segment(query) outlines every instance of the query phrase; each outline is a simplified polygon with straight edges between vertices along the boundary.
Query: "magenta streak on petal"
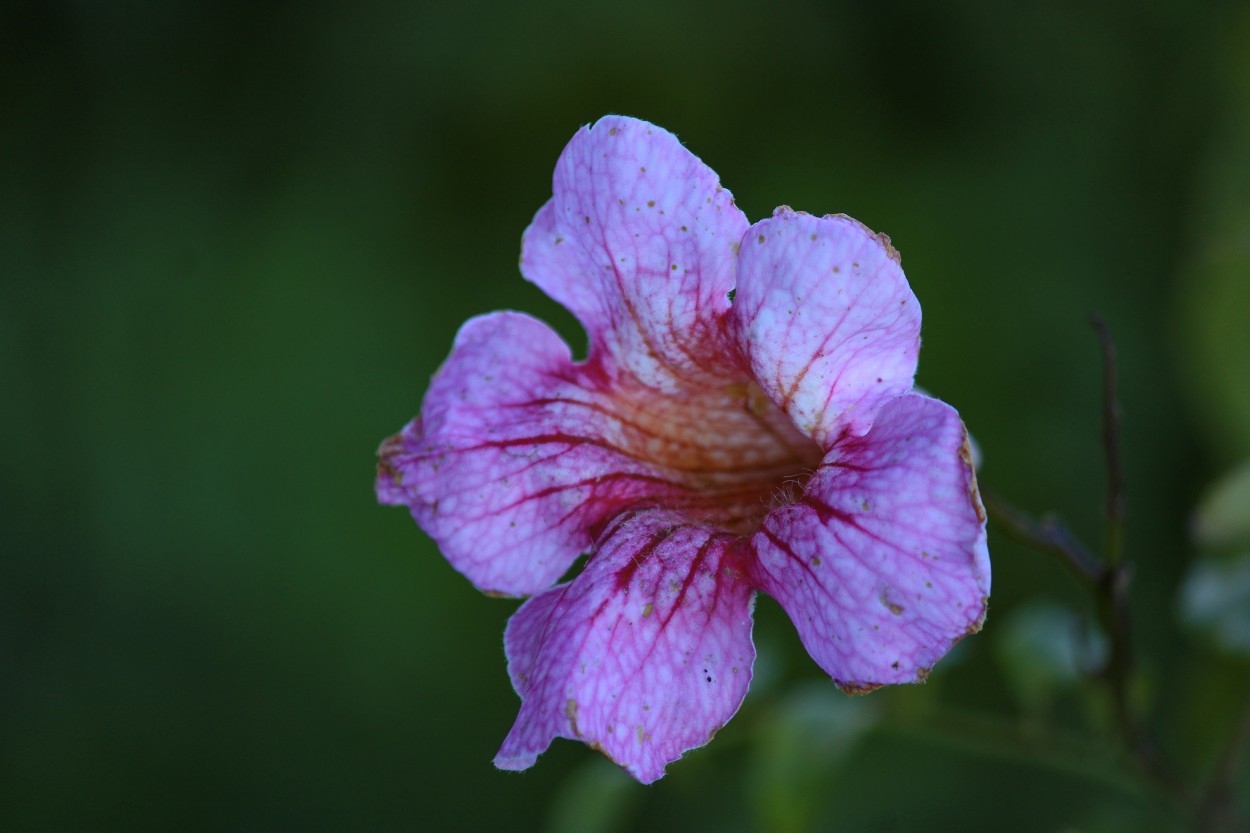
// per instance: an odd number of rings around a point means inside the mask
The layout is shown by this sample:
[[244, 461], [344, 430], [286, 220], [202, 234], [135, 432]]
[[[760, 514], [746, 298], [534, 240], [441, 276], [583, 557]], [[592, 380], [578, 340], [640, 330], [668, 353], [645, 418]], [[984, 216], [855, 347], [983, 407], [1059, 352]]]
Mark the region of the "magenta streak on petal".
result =
[[[555, 737], [581, 738], [645, 781], [660, 778], [667, 763], [702, 743], [733, 714], [745, 693], [752, 660], [750, 609], [757, 587], [779, 599], [812, 657], [848, 692], [921, 679], [955, 641], [981, 625], [990, 583], [983, 514], [958, 415], [940, 402], [909, 393], [919, 351], [920, 311], [889, 241], [846, 216], [814, 218], [785, 209], [750, 228], [714, 174], [667, 132], [638, 120], [610, 116], [575, 135], [557, 165], [551, 198], [524, 233], [522, 274], [578, 316], [589, 336], [589, 356], [579, 364], [551, 328], [522, 314], [496, 313], [467, 322], [426, 394], [420, 416], [380, 447], [376, 492], [383, 503], [406, 505], [454, 567], [485, 592], [533, 596], [511, 617], [505, 639], [510, 674], [523, 707], [495, 762], [504, 769], [526, 769]], [[569, 583], [550, 588], [582, 552], [590, 554], [583, 571]]]
[[840, 685], [857, 692], [883, 684], [917, 681], [959, 639], [980, 627], [990, 587], [983, 518], [973, 472], [959, 454], [967, 434], [952, 408], [925, 396], [909, 395], [889, 402], [881, 409], [870, 433], [834, 446], [797, 505], [777, 509], [768, 517], [755, 537], [755, 574], [762, 588], [777, 599], [790, 616], [810, 654]]
[[544, 324], [516, 313], [501, 313], [472, 320], [464, 328], [449, 359], [431, 383], [420, 418], [382, 447], [377, 489], [381, 501], [409, 505], [416, 521], [435, 539], [450, 562], [486, 592], [511, 595], [533, 593], [551, 585], [592, 542], [607, 520], [629, 507], [659, 506], [682, 510], [687, 518], [742, 532], [750, 531], [781, 498], [787, 483], [801, 484], [819, 462], [819, 452], [748, 381], [682, 380], [681, 396], [663, 397], [600, 362], [573, 364], [567, 347]]
[[574, 581], [528, 600], [510, 621], [506, 638], [510, 674], [523, 703], [521, 711], [495, 761], [502, 769], [527, 769], [555, 737], [577, 738], [601, 750], [641, 781], [649, 783], [663, 775], [664, 766], [688, 750], [702, 745], [736, 712], [748, 687], [755, 652], [750, 638], [752, 591], [738, 564], [740, 538], [685, 524], [681, 515], [654, 510], [626, 516], [604, 533], [594, 558]]
[[843, 432], [866, 433], [878, 408], [886, 401], [911, 389], [919, 348], [920, 312], [893, 250], [884, 239], [847, 217], [816, 217], [781, 209], [771, 218], [751, 226], [742, 244], [737, 289], [732, 315], [742, 349], [758, 384], [790, 417], [799, 428], [825, 449]]
[[553, 197], [538, 213], [523, 239], [521, 273], [576, 315], [591, 336], [592, 354], [605, 353], [615, 367], [646, 386], [673, 393], [683, 380], [723, 377], [736, 361], [722, 323], [729, 310], [727, 294], [734, 286], [735, 249], [748, 223], [714, 173], [665, 130], [630, 118], [608, 117], [578, 132], [559, 158], [553, 180]]

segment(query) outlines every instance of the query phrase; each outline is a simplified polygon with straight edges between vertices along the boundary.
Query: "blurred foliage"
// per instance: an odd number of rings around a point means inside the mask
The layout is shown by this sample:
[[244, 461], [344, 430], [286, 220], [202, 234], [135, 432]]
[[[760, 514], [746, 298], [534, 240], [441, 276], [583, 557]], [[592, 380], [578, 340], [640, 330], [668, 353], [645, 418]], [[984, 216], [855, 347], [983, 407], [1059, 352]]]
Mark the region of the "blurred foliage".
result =
[[[377, 508], [371, 492], [374, 447], [410, 417], [461, 320], [492, 308], [521, 308], [553, 322], [574, 345], [585, 344], [573, 319], [516, 275], [518, 235], [549, 194], [554, 159], [578, 126], [610, 111], [642, 116], [672, 129], [718, 172], [752, 219], [783, 203], [817, 213], [844, 211], [891, 235], [926, 313], [920, 382], [959, 407], [985, 453], [981, 481], [1029, 509], [1059, 511], [1087, 541], [1100, 535], [1099, 360], [1086, 315], [1101, 309], [1119, 340], [1135, 612], [1152, 729], [1185, 778], [1211, 773], [1245, 689], [1244, 667], [1185, 642], [1171, 613], [1188, 558], [1187, 520], [1205, 484], [1250, 452], [1249, 236], [1250, 12], [1236, 3], [815, 2], [684, 4], [640, 2], [286, 3], [15, 1], [0, 7], [0, 381], [6, 400], [0, 470], [0, 830], [527, 830], [574, 825], [582, 789], [646, 830], [754, 830], [767, 821], [790, 828], [901, 831], [947, 823], [964, 831], [1157, 830], [1171, 823], [1118, 774], [1113, 743], [1091, 738], [1100, 754], [1035, 748], [1026, 732], [976, 730], [951, 712], [1017, 726], [1018, 672], [995, 662], [994, 631], [1039, 597], [1080, 611], [1080, 590], [1057, 565], [991, 532], [995, 595], [986, 630], [923, 687], [879, 692], [866, 699], [881, 721], [855, 744], [804, 694], [824, 682], [777, 608], [761, 602], [757, 630], [764, 682], [709, 748], [691, 754], [652, 789], [619, 782], [583, 747], [560, 742], [524, 776], [495, 772], [489, 763], [517, 710], [499, 645], [512, 604], [478, 596], [400, 511]], [[1057, 709], [1045, 731], [1086, 731], [1083, 717]], [[760, 798], [759, 783], [783, 785], [804, 795]]]
[[1250, 198], [1250, 74], [1250, 9], [1242, 7], [1228, 19], [1228, 28], [1220, 33], [1224, 48], [1217, 51], [1221, 70], [1213, 80], [1229, 105], [1220, 111], [1198, 178], [1192, 228], [1196, 243], [1178, 288], [1186, 311], [1180, 326], [1194, 404], [1218, 445], [1241, 458], [1250, 454], [1250, 336]]
[[[1199, 503], [1193, 519], [1192, 532], [1195, 544], [1201, 549], [1209, 551], [1226, 551], [1250, 546], [1250, 458], [1220, 478], [1206, 490]], [[1250, 283], [1250, 270], [1246, 280]]]
[[1061, 605], [1044, 601], [1029, 601], [1010, 611], [999, 623], [992, 636], [999, 662], [1027, 714], [1042, 715], [1049, 710], [1056, 695], [1090, 680], [1105, 664], [1108, 651], [1107, 638], [1094, 624]]
[[1181, 598], [1181, 614], [1185, 623], [1213, 641], [1217, 647], [1234, 655], [1250, 658], [1250, 551], [1236, 558], [1199, 560], [1193, 564], [1182, 587]]
[[757, 730], [759, 737], [752, 750], [754, 775], [753, 795], [761, 827], [779, 833], [809, 830], [812, 820], [839, 774], [839, 764], [854, 757], [859, 741], [877, 720], [877, 706], [870, 700], [846, 697], [829, 684], [809, 683], [795, 687], [775, 702], [772, 713], [764, 717]]

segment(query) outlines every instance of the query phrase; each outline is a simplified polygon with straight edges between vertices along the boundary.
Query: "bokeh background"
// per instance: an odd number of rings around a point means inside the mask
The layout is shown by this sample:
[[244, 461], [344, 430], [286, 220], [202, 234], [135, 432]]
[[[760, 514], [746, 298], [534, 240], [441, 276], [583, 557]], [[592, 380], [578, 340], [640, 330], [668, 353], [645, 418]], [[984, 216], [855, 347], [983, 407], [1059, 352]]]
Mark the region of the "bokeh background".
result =
[[1088, 598], [1060, 565], [991, 531], [995, 595], [986, 629], [938, 666], [927, 685], [845, 699], [806, 657], [779, 608], [759, 601], [757, 682], [736, 720], [651, 789], [632, 784], [591, 750], [560, 740], [528, 774], [497, 773], [489, 764], [519, 705], [505, 674], [500, 634], [516, 603], [482, 597], [452, 570], [403, 511], [374, 505], [374, 448], [410, 418], [462, 320], [490, 309], [519, 308], [549, 320], [578, 348], [585, 340], [571, 317], [518, 277], [519, 234], [548, 195], [555, 158], [578, 126], [611, 112], [642, 116], [674, 131], [717, 172], [753, 220], [783, 203], [816, 213], [845, 212], [892, 236], [926, 316], [920, 382], [959, 408], [984, 451], [983, 484], [1031, 511], [1056, 510], [1094, 547], [1102, 538], [1101, 367], [1088, 313], [1101, 310], [1119, 341], [1136, 637], [1143, 667], [1134, 693], [1179, 777], [1199, 783], [1213, 768], [1250, 673], [1177, 620], [1177, 590], [1197, 553], [1186, 530], [1207, 484], [1250, 454], [1250, 21], [1244, 2], [1026, 2], [571, 2], [18, 2], [0, 8], [0, 829], [9, 830], [687, 830], [1022, 831], [1178, 829], [1118, 761], [1105, 702], [1086, 679], [1101, 646]]

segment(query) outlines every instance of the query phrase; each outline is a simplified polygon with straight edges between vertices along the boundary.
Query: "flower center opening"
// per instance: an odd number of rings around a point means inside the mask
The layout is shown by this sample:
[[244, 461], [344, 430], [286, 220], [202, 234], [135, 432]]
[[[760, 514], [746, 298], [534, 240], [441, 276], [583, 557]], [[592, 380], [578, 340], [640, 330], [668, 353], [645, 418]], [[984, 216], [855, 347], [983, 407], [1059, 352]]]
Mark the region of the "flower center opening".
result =
[[618, 412], [615, 424], [620, 435], [609, 438], [612, 443], [649, 468], [655, 490], [648, 490], [650, 499], [700, 522], [737, 534], [752, 534], [771, 510], [798, 500], [823, 456], [820, 447], [800, 431], [754, 382], [746, 382], [685, 389], [680, 397], [662, 397], [649, 390], [616, 390], [614, 398]]

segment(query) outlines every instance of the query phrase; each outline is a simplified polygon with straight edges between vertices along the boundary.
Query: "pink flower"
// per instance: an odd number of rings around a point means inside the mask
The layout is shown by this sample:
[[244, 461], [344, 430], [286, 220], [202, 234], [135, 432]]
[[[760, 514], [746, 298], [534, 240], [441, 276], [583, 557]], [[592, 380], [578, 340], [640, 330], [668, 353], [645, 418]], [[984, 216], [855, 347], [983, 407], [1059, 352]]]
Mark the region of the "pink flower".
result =
[[[380, 502], [406, 506], [455, 568], [486, 593], [530, 597], [512, 617], [504, 635], [509, 672], [523, 705], [494, 762], [503, 769], [524, 770], [558, 737], [583, 740], [647, 783], [662, 777], [665, 765], [706, 741], [735, 714], [747, 691], [755, 654], [751, 633], [754, 594], [762, 589], [785, 608], [811, 657], [850, 694], [923, 679], [934, 663], [983, 621], [991, 582], [984, 519], [964, 427], [953, 408], [914, 391], [921, 313], [888, 239], [846, 216], [816, 217], [783, 209], [751, 226], [712, 171], [663, 129], [635, 119], [608, 117], [578, 131], [557, 162], [551, 198], [522, 238], [521, 273], [576, 315], [589, 334], [589, 357], [580, 364], [550, 327], [521, 313], [497, 312], [467, 321], [427, 392], [420, 416], [381, 445], [376, 488]], [[583, 570], [567, 583], [554, 585], [582, 553], [590, 554]]]

